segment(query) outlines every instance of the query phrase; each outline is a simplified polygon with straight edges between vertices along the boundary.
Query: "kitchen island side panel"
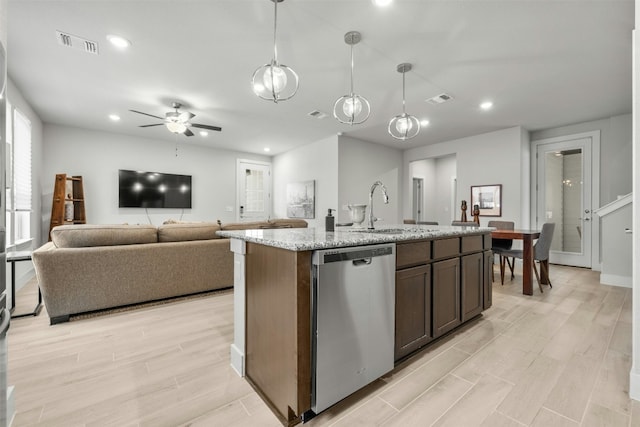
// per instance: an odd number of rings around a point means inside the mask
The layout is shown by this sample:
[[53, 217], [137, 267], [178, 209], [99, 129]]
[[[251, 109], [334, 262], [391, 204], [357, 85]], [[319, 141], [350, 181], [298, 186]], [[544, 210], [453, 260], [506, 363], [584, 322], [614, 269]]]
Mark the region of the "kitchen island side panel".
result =
[[286, 425], [298, 422], [300, 417], [311, 405], [310, 285], [311, 251], [293, 251], [251, 243], [247, 243], [246, 260], [246, 377]]

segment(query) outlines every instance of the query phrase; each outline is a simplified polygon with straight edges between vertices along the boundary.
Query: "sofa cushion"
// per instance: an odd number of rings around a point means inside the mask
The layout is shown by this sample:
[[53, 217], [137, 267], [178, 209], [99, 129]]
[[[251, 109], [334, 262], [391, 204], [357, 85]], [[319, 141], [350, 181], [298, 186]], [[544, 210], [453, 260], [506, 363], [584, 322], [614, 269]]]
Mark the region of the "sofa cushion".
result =
[[152, 225], [64, 225], [54, 227], [51, 232], [51, 238], [56, 247], [67, 248], [124, 245], [150, 243], [156, 243], [158, 240], [156, 227]]
[[271, 219], [266, 222], [265, 226], [260, 228], [307, 228], [308, 224], [304, 219], [294, 219], [286, 218], [284, 219]]
[[220, 238], [215, 232], [221, 230], [217, 223], [205, 222], [194, 222], [192, 223], [181, 223], [165, 224], [158, 227], [158, 242], [167, 242], [188, 241], [216, 239]]
[[221, 229], [227, 231], [257, 229], [291, 228], [307, 228], [307, 222], [301, 219], [271, 219], [273, 220], [262, 221], [246, 222], [223, 224]]

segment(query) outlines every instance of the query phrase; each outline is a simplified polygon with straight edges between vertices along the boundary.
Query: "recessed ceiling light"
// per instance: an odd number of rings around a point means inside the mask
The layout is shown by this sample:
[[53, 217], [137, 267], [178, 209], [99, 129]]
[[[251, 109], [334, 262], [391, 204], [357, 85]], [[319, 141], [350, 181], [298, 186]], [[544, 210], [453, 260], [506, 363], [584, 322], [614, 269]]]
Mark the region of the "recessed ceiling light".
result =
[[209, 136], [207, 135], [210, 134], [206, 131], [200, 131], [199, 134], [203, 137]]
[[262, 150], [264, 150], [264, 152], [270, 152], [270, 148], [268, 147], [266, 147]]
[[114, 35], [107, 35], [107, 40], [113, 45], [121, 49], [125, 49], [131, 45], [130, 41], [120, 36]]
[[485, 101], [480, 104], [480, 108], [483, 110], [490, 110], [493, 106], [493, 102], [489, 101]]
[[381, 7], [383, 7], [387, 6], [391, 4], [393, 0], [372, 0], [374, 5]]
[[114, 121], [118, 121], [120, 120], [120, 116], [119, 116], [115, 114], [110, 114], [109, 117], [110, 120]]
[[420, 124], [422, 125], [420, 126], [425, 126], [425, 127], [429, 125], [430, 123], [430, 121], [426, 119], [422, 119], [424, 120], [421, 120]]

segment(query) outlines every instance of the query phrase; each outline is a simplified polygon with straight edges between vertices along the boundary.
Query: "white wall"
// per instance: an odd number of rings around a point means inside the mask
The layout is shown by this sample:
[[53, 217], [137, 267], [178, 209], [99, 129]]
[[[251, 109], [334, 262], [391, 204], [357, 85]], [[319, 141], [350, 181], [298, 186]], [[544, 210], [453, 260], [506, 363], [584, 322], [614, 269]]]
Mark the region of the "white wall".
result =
[[[338, 184], [336, 188], [338, 195], [338, 222], [350, 222], [349, 211], [342, 208], [348, 204], [369, 204], [369, 191], [374, 182], [379, 180], [385, 185], [389, 199], [389, 204], [384, 204], [381, 189], [375, 189], [373, 197], [374, 215], [381, 219], [375, 224], [395, 224], [402, 223], [402, 205], [403, 195], [401, 182], [402, 158], [402, 152], [397, 149], [344, 136], [338, 136]], [[404, 193], [410, 198], [411, 188], [408, 193]], [[410, 211], [405, 218], [411, 218]], [[367, 209], [367, 215], [370, 208], [370, 205]]]
[[561, 127], [531, 132], [531, 141], [600, 130], [600, 201], [594, 200], [594, 207], [602, 206], [617, 199], [617, 196], [629, 194], [632, 190], [632, 114], [626, 114], [608, 118]]
[[[516, 228], [529, 228], [527, 213], [530, 205], [528, 191], [523, 195], [523, 189], [529, 185], [528, 167], [526, 167], [527, 176], [523, 171], [524, 159], [529, 160], [528, 143], [525, 133], [520, 126], [493, 132], [411, 149], [404, 152], [403, 161], [406, 172], [403, 179], [403, 194], [411, 194], [411, 179], [408, 165], [413, 161], [428, 158], [435, 158], [450, 155], [456, 155], [457, 199], [454, 204], [459, 208], [461, 199], [469, 201], [471, 185], [483, 185], [502, 184], [502, 219], [515, 221]], [[405, 216], [411, 214], [411, 200], [404, 200], [403, 211]], [[480, 222], [483, 226], [496, 217], [480, 217]], [[456, 212], [454, 216], [459, 216], [460, 212]], [[469, 218], [469, 209], [466, 214]]]
[[[43, 189], [43, 230], [48, 230], [55, 174], [61, 173], [83, 176], [87, 222], [99, 224], [115, 223], [144, 224], [158, 225], [169, 218], [185, 220], [235, 222], [235, 212], [227, 212], [224, 207], [236, 205], [236, 160], [240, 158], [264, 161], [270, 161], [269, 157], [240, 152], [223, 150], [190, 144], [186, 138], [181, 138], [176, 157], [176, 147], [175, 143], [58, 125], [46, 124], [44, 128], [44, 155], [46, 159], [42, 166], [41, 185]], [[148, 209], [148, 217], [143, 208], [118, 208], [118, 169], [140, 170], [192, 175], [192, 209], [155, 209]]]
[[286, 184], [303, 181], [315, 180], [315, 218], [306, 220], [310, 227], [324, 227], [324, 218], [329, 208], [338, 210], [338, 136], [332, 137], [312, 143], [279, 155], [274, 156], [272, 169], [273, 177], [272, 197], [274, 217], [286, 218]]

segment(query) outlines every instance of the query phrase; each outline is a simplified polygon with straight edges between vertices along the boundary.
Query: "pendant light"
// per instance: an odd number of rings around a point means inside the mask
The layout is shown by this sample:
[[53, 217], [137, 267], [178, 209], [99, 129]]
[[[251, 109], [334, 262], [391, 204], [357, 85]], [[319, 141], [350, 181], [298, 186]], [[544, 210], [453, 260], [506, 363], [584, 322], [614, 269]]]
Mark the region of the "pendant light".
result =
[[402, 63], [397, 66], [397, 71], [402, 73], [403, 79], [402, 97], [403, 101], [403, 114], [393, 117], [389, 123], [388, 130], [389, 134], [393, 137], [400, 140], [407, 140], [416, 136], [420, 130], [420, 121], [414, 116], [406, 114], [405, 107], [405, 72], [412, 70], [412, 64], [408, 63]]
[[277, 56], [276, 36], [277, 28], [277, 4], [285, 0], [271, 0], [274, 4], [274, 53], [272, 61], [256, 69], [252, 78], [252, 89], [257, 96], [263, 99], [271, 101], [275, 103], [287, 100], [293, 97], [297, 92], [299, 83], [298, 76], [293, 69], [283, 64], [278, 63]]
[[351, 31], [346, 33], [344, 37], [345, 43], [351, 46], [351, 68], [350, 93], [341, 97], [335, 102], [333, 110], [333, 115], [339, 122], [352, 125], [362, 123], [366, 121], [370, 114], [370, 104], [365, 98], [354, 93], [353, 84], [353, 73], [354, 65], [353, 46], [361, 41], [361, 34], [356, 31]]

